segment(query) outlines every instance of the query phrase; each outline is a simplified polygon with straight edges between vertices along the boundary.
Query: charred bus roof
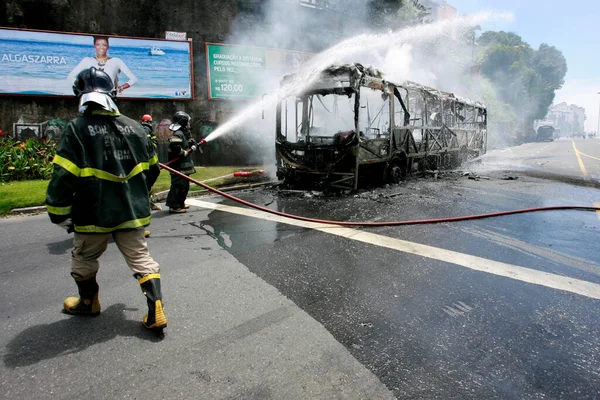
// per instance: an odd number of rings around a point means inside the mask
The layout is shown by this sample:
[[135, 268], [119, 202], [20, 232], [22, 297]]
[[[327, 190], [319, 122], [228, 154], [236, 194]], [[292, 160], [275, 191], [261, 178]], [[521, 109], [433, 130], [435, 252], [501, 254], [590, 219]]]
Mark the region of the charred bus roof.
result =
[[[364, 79], [375, 79], [383, 83], [382, 72], [370, 67], [365, 67], [358, 63], [353, 64], [337, 65], [330, 66], [320, 72], [318, 78], [313, 81], [311, 85], [304, 89], [302, 93], [312, 93], [324, 90], [347, 89], [358, 90], [359, 87], [364, 84]], [[301, 74], [290, 74], [283, 77], [282, 81], [282, 85], [289, 84], [294, 84], [298, 78], [305, 79]]]
[[[431, 95], [442, 100], [455, 101], [467, 105], [479, 108], [485, 109], [486, 107], [483, 103], [469, 99], [457, 96], [453, 93], [440, 90], [410, 81], [406, 81], [401, 84], [385, 80], [381, 71], [370, 66], [364, 66], [359, 63], [351, 63], [353, 64], [333, 65], [325, 69], [319, 73], [319, 77], [309, 86], [302, 92], [305, 93], [343, 92], [347, 93], [349, 88], [353, 91], [357, 91], [360, 86], [364, 86], [382, 90], [389, 85], [407, 90], [418, 91], [422, 93]], [[282, 84], [293, 83], [297, 78], [302, 77], [300, 74], [288, 74], [282, 80]]]

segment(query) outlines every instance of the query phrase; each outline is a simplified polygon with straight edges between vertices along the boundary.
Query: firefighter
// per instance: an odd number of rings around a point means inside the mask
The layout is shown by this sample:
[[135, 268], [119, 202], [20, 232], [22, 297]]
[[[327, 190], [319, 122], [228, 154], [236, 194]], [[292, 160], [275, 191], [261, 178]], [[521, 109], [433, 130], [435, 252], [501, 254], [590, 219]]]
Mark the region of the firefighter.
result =
[[[191, 118], [188, 114], [182, 111], [177, 111], [172, 118], [172, 123], [169, 127], [173, 135], [169, 138], [168, 161], [176, 160], [170, 166], [174, 169], [187, 176], [196, 172], [193, 160], [190, 154], [198, 149], [198, 145], [191, 136], [190, 128]], [[185, 202], [190, 186], [188, 180], [178, 175], [171, 173], [171, 184], [166, 201], [166, 206], [169, 207], [169, 213], [185, 213], [189, 207]]]
[[147, 138], [149, 142], [150, 142], [155, 153], [157, 153], [158, 143], [157, 138], [154, 132], [154, 128], [152, 124], [153, 120], [151, 114], [144, 114], [141, 118], [141, 126], [145, 129]]
[[139, 283], [148, 303], [148, 313], [143, 319], [143, 325], [162, 334], [162, 329], [167, 326], [167, 320], [163, 311], [159, 265], [150, 255], [144, 235], [144, 227], [150, 223], [149, 185], [159, 174], [158, 158], [148, 145], [145, 131], [138, 122], [122, 115], [114, 101], [116, 94], [112, 80], [105, 72], [92, 67], [79, 73], [73, 87], [74, 92], [79, 99], [79, 116], [70, 122], [60, 141], [54, 160], [54, 171], [47, 190], [46, 200], [48, 213], [51, 221], [69, 232], [74, 231], [71, 270], [71, 274], [78, 288], [79, 297], [68, 297], [64, 302], [64, 312], [77, 315], [96, 315], [100, 313], [99, 290], [96, 277], [99, 267], [98, 259], [107, 248], [109, 237], [113, 239]]
[[[152, 124], [152, 116], [149, 114], [144, 114], [141, 118], [141, 126], [145, 129], [148, 142], [151, 144], [153, 150], [153, 154], [157, 154], [158, 143], [157, 138], [154, 132], [154, 128]], [[157, 204], [152, 201], [152, 195], [150, 192], [150, 204], [151, 210], [162, 210], [161, 206]], [[152, 232], [148, 230], [144, 230], [145, 237], [149, 237]], [[151, 188], [155, 182], [150, 182], [150, 186]]]

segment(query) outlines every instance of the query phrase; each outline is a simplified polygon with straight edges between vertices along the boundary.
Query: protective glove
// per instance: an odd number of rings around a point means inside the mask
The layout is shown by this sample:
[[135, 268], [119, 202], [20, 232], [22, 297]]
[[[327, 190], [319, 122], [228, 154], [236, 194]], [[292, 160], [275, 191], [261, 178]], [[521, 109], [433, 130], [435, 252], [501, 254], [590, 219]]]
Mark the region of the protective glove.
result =
[[55, 224], [58, 226], [64, 229], [69, 233], [73, 232], [73, 223], [72, 218], [68, 218], [63, 221], [59, 223]]
[[195, 151], [197, 150], [197, 146], [196, 145], [192, 145], [190, 148], [191, 151]]
[[197, 146], [193, 145], [189, 149], [185, 151], [184, 156], [186, 157], [192, 152], [196, 150], [197, 150]]

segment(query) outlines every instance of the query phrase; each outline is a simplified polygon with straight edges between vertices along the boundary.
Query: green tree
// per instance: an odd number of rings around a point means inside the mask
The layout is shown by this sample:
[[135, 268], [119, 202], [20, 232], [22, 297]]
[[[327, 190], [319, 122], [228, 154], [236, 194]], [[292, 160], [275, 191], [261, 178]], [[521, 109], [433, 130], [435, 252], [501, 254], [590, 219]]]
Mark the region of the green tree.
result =
[[489, 31], [483, 33], [477, 41], [478, 45], [487, 47], [481, 67], [482, 74], [492, 81], [497, 89], [501, 98], [511, 103], [517, 103], [516, 99], [522, 98], [523, 92], [523, 87], [521, 78], [526, 71], [526, 66], [533, 53], [533, 51], [529, 45], [522, 41], [521, 37], [511, 32], [493, 32]]
[[567, 63], [565, 58], [562, 53], [554, 47], [543, 43], [535, 53], [531, 61], [531, 66], [535, 73], [536, 77], [535, 81], [530, 88], [530, 98], [538, 105], [532, 112], [533, 119], [541, 119], [545, 117], [549, 108], [554, 100], [556, 90], [562, 88], [567, 70]]
[[509, 104], [516, 110], [521, 121], [518, 137], [521, 141], [534, 138], [533, 123], [534, 119], [543, 119], [554, 99], [555, 91], [562, 87], [567, 68], [566, 61], [561, 52], [554, 47], [543, 43], [536, 51], [518, 35], [514, 33], [501, 31], [497, 32], [489, 31], [483, 33], [477, 41], [479, 45], [485, 46], [485, 52], [481, 67], [482, 74], [490, 80], [496, 90], [500, 100]]

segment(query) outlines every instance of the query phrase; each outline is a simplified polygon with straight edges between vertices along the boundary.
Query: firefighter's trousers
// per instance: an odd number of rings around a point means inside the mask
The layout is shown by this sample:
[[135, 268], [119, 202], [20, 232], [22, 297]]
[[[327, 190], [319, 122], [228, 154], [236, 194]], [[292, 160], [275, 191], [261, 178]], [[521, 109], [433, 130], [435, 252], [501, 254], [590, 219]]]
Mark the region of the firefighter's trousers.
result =
[[72, 272], [82, 276], [86, 276], [97, 272], [99, 268], [99, 264], [98, 259], [107, 248], [109, 238], [112, 236], [117, 246], [124, 257], [128, 265], [134, 274], [144, 275], [158, 273], [160, 269], [159, 265], [150, 255], [144, 235], [144, 228], [131, 231], [119, 231], [110, 233], [92, 234], [84, 234], [75, 232], [74, 237], [72, 253]]

